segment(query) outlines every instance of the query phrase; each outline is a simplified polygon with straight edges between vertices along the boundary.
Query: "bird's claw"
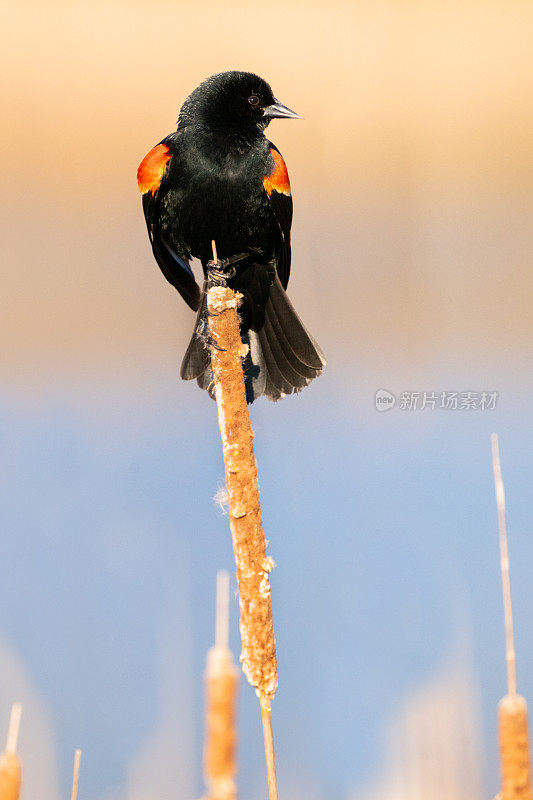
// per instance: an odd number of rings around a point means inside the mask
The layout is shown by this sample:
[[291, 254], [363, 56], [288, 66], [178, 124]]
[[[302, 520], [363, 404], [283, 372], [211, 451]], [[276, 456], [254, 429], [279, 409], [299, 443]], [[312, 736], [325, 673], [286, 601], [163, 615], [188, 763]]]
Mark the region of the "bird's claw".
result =
[[208, 281], [210, 286], [225, 286], [228, 280], [236, 276], [236, 264], [249, 256], [249, 253], [241, 253], [225, 259], [220, 259], [216, 262], [212, 260], [207, 263], [207, 267]]
[[205, 343], [206, 345], [215, 349], [220, 352], [226, 352], [226, 348], [221, 348], [215, 341], [213, 336], [211, 334], [207, 334], [205, 337]]

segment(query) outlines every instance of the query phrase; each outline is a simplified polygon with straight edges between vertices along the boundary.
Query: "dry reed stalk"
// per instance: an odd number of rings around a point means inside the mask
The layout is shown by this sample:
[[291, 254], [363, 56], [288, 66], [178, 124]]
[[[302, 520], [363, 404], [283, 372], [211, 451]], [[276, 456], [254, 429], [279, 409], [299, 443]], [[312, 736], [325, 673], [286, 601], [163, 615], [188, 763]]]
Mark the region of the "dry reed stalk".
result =
[[229, 620], [229, 573], [222, 571], [217, 574], [216, 632], [215, 646], [208, 651], [205, 677], [206, 687], [206, 743], [204, 757], [205, 778], [208, 791], [207, 800], [235, 800], [237, 794], [235, 781], [236, 771], [236, 702], [238, 686], [239, 672], [234, 663], [231, 651], [228, 646]]
[[0, 756], [0, 800], [18, 800], [20, 794], [21, 780], [21, 765], [16, 753], [17, 744], [20, 725], [21, 711], [21, 707], [20, 703], [16, 703], [12, 706], [5, 753]]
[[501, 800], [533, 800], [527, 702], [517, 693], [516, 674], [516, 664], [513, 627], [506, 520], [505, 496], [501, 468], [497, 434], [491, 436], [494, 479], [498, 514], [502, 584], [505, 620], [508, 694], [500, 701], [498, 709], [498, 721], [502, 779]]
[[[217, 271], [219, 264], [213, 241], [213, 267], [207, 295], [208, 322], [211, 339], [211, 359], [223, 452], [233, 546], [238, 581], [242, 648], [241, 659], [244, 673], [260, 698], [265, 741], [270, 800], [277, 800], [277, 790], [270, 710], [270, 703], [275, 694], [278, 682], [275, 641], [272, 616], [269, 575], [274, 563], [266, 554], [266, 540], [263, 532], [256, 463], [253, 445], [253, 432], [247, 407], [242, 365], [247, 349], [241, 342], [237, 312], [240, 296], [227, 287], [221, 273]], [[220, 285], [215, 285], [220, 275]]]
[[81, 750], [77, 749], [75, 752], [73, 775], [72, 789], [71, 796], [71, 800], [77, 800], [78, 794], [79, 777], [81, 756]]

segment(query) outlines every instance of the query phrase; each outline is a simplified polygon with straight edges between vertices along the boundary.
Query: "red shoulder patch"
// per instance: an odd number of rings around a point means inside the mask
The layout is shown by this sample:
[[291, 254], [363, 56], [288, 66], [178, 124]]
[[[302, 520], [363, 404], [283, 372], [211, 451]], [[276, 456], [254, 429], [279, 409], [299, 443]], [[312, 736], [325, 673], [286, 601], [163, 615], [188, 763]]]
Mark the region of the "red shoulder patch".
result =
[[263, 185], [269, 196], [274, 191], [287, 195], [291, 194], [289, 177], [285, 163], [279, 152], [271, 147], [270, 154], [274, 162], [274, 170], [268, 175], [263, 178]]
[[166, 168], [167, 164], [171, 157], [169, 149], [165, 144], [158, 144], [144, 158], [138, 168], [137, 175], [138, 186], [141, 193], [145, 193], [149, 191], [153, 194], [157, 191]]

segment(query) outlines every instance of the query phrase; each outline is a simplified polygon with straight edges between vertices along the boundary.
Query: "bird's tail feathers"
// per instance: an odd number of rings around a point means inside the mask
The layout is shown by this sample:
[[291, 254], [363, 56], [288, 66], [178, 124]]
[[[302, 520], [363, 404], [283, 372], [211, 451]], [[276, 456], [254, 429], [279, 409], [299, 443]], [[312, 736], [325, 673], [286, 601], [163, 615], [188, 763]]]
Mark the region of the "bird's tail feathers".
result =
[[206, 283], [204, 283], [201, 302], [198, 311], [192, 336], [183, 358], [180, 370], [181, 379], [188, 380], [196, 379], [200, 387], [207, 390], [212, 397], [214, 397], [214, 387], [207, 333], [207, 306]]
[[[243, 362], [247, 400], [250, 404], [262, 394], [274, 401], [301, 390], [320, 374], [326, 362], [321, 349], [300, 320], [277, 276], [271, 287], [265, 313], [265, 323], [259, 331], [250, 330], [242, 336], [243, 342], [249, 346], [249, 351]], [[182, 363], [180, 374], [184, 380], [196, 379], [200, 387], [207, 390], [214, 398], [214, 386], [210, 355], [206, 335], [206, 299], [204, 291], [193, 334]]]

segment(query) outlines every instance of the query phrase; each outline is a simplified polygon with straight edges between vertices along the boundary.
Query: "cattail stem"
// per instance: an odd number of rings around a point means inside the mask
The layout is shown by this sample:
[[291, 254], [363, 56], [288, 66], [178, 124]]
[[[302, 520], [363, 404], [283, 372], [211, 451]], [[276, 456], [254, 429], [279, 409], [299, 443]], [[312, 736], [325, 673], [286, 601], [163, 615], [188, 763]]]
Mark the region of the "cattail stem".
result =
[[0, 800], [18, 800], [20, 794], [21, 780], [21, 765], [16, 753], [20, 725], [21, 711], [21, 707], [20, 703], [14, 703], [12, 708], [5, 751], [0, 758]]
[[79, 777], [81, 756], [81, 750], [78, 748], [75, 752], [73, 774], [72, 790], [71, 795], [71, 800], [77, 800], [78, 794]]
[[[225, 277], [217, 258], [216, 247], [213, 241], [213, 262], [210, 266], [207, 300], [212, 366], [219, 423], [222, 441], [231, 529], [239, 592], [240, 626], [242, 645], [241, 659], [244, 673], [263, 703], [269, 706], [277, 688], [277, 663], [271, 604], [269, 574], [274, 564], [266, 554], [266, 542], [263, 530], [252, 429], [247, 406], [242, 364], [247, 348], [241, 341], [237, 311], [241, 297], [227, 287]], [[270, 800], [277, 800], [275, 770], [269, 769]], [[270, 717], [262, 714], [265, 731], [265, 745], [272, 740]], [[273, 764], [273, 747], [270, 757], [267, 750], [267, 763]]]
[[266, 762], [269, 794], [270, 800], [278, 800], [277, 782], [273, 736], [270, 701], [262, 695], [260, 700]]
[[6, 754], [11, 755], [16, 754], [20, 726], [22, 707], [20, 703], [16, 702], [12, 706], [6, 744]]
[[493, 468], [498, 516], [502, 586], [505, 622], [506, 648], [506, 655], [508, 686], [508, 692], [509, 696], [515, 696], [517, 691], [516, 668], [511, 595], [509, 566], [508, 543], [506, 521], [505, 495], [501, 469], [498, 438], [497, 434], [491, 434]]
[[229, 635], [229, 573], [224, 570], [217, 571], [216, 584], [216, 626], [215, 643], [217, 647], [228, 649]]

